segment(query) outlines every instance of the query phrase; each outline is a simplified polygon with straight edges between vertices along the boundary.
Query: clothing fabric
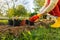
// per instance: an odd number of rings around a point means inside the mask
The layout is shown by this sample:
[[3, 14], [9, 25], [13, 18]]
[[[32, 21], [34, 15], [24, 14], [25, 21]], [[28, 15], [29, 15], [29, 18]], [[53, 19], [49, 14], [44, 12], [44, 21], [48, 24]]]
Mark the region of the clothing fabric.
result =
[[54, 16], [60, 17], [60, 0], [59, 0], [57, 4], [53, 10], [48, 13]]

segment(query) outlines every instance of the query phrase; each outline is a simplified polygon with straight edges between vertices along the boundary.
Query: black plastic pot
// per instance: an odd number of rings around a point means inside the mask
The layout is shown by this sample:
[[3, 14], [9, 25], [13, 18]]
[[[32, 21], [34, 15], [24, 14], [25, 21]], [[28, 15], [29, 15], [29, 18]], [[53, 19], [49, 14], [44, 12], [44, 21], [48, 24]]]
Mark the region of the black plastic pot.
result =
[[31, 27], [33, 24], [34, 26], [34, 22], [30, 22]]
[[20, 26], [20, 24], [21, 20], [17, 19], [17, 21], [15, 18], [13, 24], [14, 22], [14, 26]]
[[30, 21], [28, 20], [26, 20], [26, 24], [29, 25], [30, 23]]
[[14, 19], [15, 20], [9, 19], [8, 21], [8, 25], [13, 26], [20, 26], [21, 20], [17, 19], [18, 20]]
[[29, 20], [26, 20], [26, 24], [31, 26], [34, 25], [34, 22], [30, 22]]
[[13, 20], [11, 19], [8, 20], [8, 25], [13, 26]]

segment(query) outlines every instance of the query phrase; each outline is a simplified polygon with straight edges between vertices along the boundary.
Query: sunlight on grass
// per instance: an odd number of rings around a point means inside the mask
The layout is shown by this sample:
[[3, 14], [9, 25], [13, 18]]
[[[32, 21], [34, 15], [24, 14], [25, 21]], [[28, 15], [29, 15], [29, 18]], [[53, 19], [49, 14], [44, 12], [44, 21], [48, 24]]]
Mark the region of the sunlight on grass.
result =
[[8, 24], [8, 20], [0, 20], [0, 24]]

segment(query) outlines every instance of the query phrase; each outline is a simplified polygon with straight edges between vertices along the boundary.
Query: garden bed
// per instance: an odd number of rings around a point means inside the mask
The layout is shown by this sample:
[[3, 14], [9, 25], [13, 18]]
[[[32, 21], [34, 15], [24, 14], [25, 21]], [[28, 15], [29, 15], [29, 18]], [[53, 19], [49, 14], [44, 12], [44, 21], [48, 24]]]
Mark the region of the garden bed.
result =
[[19, 32], [22, 32], [26, 30], [29, 31], [35, 29], [40, 26], [44, 26], [45, 28], [49, 28], [49, 24], [53, 23], [53, 21], [48, 21], [50, 20], [46, 21], [48, 20], [42, 20], [44, 21], [39, 21], [35, 23], [36, 24], [32, 26], [28, 25], [18, 26], [14, 26], [4, 25], [0, 25], [0, 32], [4, 33], [5, 32], [7, 31], [12, 34], [18, 35]]

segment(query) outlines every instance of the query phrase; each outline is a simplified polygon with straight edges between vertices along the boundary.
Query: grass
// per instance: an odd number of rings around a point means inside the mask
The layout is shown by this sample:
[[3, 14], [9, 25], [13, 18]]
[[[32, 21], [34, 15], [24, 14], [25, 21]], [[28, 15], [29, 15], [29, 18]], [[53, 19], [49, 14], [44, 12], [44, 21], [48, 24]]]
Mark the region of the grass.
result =
[[0, 20], [0, 24], [8, 24], [8, 20]]
[[19, 36], [15, 36], [7, 32], [3, 33], [5, 34], [0, 33], [0, 39], [3, 40], [60, 40], [60, 28], [55, 28], [57, 29], [53, 28], [46, 28], [42, 26], [43, 27], [39, 27], [30, 31], [27, 30], [20, 33]]

